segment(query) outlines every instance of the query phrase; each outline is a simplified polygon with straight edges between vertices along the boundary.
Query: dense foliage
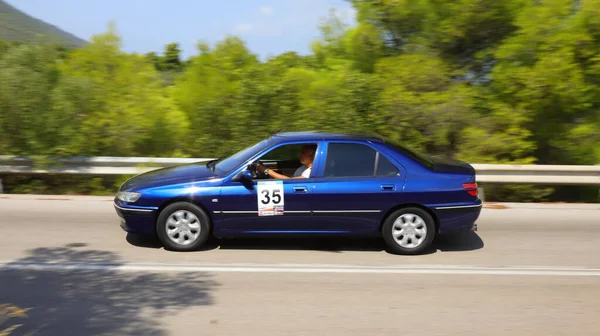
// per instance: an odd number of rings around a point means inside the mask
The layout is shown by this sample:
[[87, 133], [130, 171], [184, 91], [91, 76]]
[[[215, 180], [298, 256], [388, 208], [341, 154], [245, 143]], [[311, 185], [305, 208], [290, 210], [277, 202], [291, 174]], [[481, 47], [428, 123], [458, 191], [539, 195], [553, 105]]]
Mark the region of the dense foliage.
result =
[[[352, 129], [371, 131], [429, 154], [444, 155], [475, 163], [600, 164], [600, 0], [503, 1], [493, 0], [351, 0], [358, 12], [358, 25], [349, 27], [332, 15], [321, 25], [322, 37], [313, 44], [310, 56], [288, 52], [263, 61], [237, 37], [231, 35], [213, 46], [199, 43], [197, 55], [182, 61], [177, 43], [166, 46], [164, 55], [123, 53], [113, 26], [84, 47], [64, 52], [50, 45], [0, 45], [0, 154], [64, 156], [81, 155], [217, 157], [254, 143], [283, 126], [287, 130], [329, 130]], [[541, 200], [553, 194], [570, 200], [597, 199], [597, 188], [574, 188], [556, 192], [556, 188], [525, 186], [494, 187], [494, 195], [505, 200]]]

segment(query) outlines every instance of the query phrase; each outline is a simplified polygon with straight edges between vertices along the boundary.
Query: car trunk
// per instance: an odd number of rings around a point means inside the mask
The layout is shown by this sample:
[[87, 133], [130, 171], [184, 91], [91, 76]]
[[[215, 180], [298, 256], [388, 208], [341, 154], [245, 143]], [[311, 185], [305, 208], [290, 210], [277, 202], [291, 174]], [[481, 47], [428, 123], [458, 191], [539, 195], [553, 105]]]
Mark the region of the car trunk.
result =
[[464, 174], [475, 175], [475, 169], [469, 164], [463, 161], [450, 158], [430, 156], [430, 160], [433, 161], [434, 166], [432, 169], [433, 171], [441, 173], [460, 174]]

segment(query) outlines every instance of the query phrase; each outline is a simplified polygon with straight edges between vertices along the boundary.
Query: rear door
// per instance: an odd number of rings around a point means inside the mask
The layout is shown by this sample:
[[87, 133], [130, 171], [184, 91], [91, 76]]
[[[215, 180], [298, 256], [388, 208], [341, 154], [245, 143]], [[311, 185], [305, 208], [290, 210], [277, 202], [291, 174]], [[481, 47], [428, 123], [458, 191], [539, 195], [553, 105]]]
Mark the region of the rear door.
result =
[[329, 141], [325, 146], [326, 154], [323, 163], [319, 168], [314, 183], [310, 207], [314, 211], [312, 220], [315, 226], [324, 231], [355, 233], [377, 232], [379, 225], [380, 219], [384, 212], [398, 204], [403, 192], [404, 178], [403, 167], [393, 163], [394, 161], [385, 154], [377, 150], [373, 144], [367, 141]]

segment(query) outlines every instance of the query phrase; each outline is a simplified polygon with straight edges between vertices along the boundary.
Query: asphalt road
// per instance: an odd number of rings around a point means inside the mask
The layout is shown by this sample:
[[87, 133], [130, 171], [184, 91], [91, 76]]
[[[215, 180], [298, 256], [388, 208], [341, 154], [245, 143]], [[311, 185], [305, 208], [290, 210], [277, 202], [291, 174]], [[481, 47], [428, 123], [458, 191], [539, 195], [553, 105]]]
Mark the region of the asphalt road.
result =
[[422, 256], [397, 256], [386, 252], [382, 241], [353, 239], [287, 240], [260, 239], [250, 240], [212, 241], [206, 250], [190, 253], [165, 252], [155, 240], [127, 236], [120, 228], [110, 198], [21, 196], [0, 195], [0, 336], [5, 328], [17, 327], [11, 335], [23, 335], [34, 330], [34, 335], [388, 335], [394, 334], [459, 335], [470, 333], [478, 335], [600, 335], [600, 205], [518, 204], [486, 205], [478, 222], [479, 232], [436, 240], [435, 249]]

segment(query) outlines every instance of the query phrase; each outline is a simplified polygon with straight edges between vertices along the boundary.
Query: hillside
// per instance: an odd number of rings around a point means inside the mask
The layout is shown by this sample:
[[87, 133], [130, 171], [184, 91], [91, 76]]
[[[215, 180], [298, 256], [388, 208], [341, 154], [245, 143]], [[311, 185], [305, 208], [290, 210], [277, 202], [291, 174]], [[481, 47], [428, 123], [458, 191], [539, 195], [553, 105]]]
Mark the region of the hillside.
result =
[[30, 16], [14, 7], [2, 0], [0, 0], [0, 39], [11, 41], [29, 41], [33, 40], [39, 35], [43, 35], [46, 39], [50, 39], [63, 45], [76, 47], [84, 45], [86, 41], [80, 38], [62, 30], [57, 27]]

